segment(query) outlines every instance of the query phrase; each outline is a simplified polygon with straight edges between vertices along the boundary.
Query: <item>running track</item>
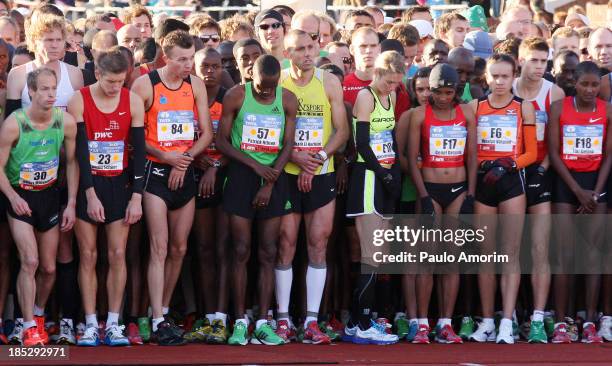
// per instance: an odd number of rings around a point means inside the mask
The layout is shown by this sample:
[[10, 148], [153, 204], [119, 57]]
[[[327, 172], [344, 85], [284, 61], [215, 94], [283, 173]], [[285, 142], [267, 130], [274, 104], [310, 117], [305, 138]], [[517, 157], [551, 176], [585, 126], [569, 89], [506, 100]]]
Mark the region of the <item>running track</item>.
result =
[[523, 343], [514, 345], [477, 344], [449, 345], [432, 344], [428, 345], [415, 345], [403, 343], [391, 346], [361, 346], [341, 343], [336, 345], [321, 346], [294, 344], [277, 347], [251, 345], [244, 347], [200, 345], [189, 345], [181, 347], [140, 346], [124, 348], [111, 348], [103, 346], [96, 348], [81, 348], [71, 347], [68, 360], [52, 362], [30, 361], [4, 363], [0, 361], [0, 365], [43, 365], [50, 364], [103, 365], [107, 364], [150, 365], [253, 364], [340, 364], [362, 365], [367, 364], [468, 365], [566, 365], [570, 364], [591, 365], [612, 365], [612, 343], [596, 345], [579, 344], [561, 345], [532, 345]]

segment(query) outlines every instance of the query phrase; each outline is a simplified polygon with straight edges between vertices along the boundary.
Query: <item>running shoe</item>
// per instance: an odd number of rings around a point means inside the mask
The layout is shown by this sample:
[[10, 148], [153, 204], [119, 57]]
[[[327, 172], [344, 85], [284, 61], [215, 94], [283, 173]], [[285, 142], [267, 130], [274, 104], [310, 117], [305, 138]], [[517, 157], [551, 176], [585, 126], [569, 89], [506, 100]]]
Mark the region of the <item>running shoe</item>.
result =
[[22, 344], [23, 322], [23, 318], [17, 318], [15, 322], [15, 325], [12, 332], [10, 334], [8, 338], [8, 343], [12, 345], [20, 345]]
[[499, 330], [497, 334], [496, 341], [497, 344], [514, 344], [515, 342], [515, 338], [513, 334], [513, 325], [506, 325], [500, 324]]
[[574, 321], [571, 317], [565, 317], [565, 322], [567, 325], [567, 334], [569, 335], [571, 342], [576, 342], [578, 341], [580, 336], [580, 332], [579, 327], [580, 327], [579, 322], [579, 320], [581, 325], [583, 323], [582, 322], [579, 318], [578, 321]]
[[330, 319], [329, 324], [332, 328], [334, 332], [335, 332], [339, 335], [341, 335], [345, 327], [343, 323], [335, 317], [335, 315]]
[[128, 324], [128, 328], [127, 332], [128, 336], [128, 339], [131, 345], [141, 345], [144, 343], [142, 337], [140, 336], [138, 326], [134, 323], [132, 322]]
[[65, 319], [62, 319], [60, 322], [59, 336], [58, 334], [56, 344], [67, 345], [76, 345], [76, 340], [75, 333], [71, 323]]
[[519, 325], [517, 321], [513, 319], [512, 324], [512, 334], [515, 341], [519, 340], [520, 339], [519, 334]]
[[75, 330], [76, 336], [76, 340], [78, 341], [83, 334], [84, 334], [86, 326], [85, 325], [83, 322], [79, 322], [76, 327], [76, 332]]
[[344, 342], [353, 342], [354, 344], [354, 339], [356, 335], [359, 328], [357, 325], [353, 327], [349, 327], [348, 324], [343, 331], [342, 340]]
[[412, 341], [413, 344], [429, 344], [430, 342], [429, 336], [430, 330], [429, 326], [426, 324], [419, 324], [418, 327], [417, 333]]
[[33, 326], [23, 331], [23, 346], [27, 347], [40, 346], [44, 346], [44, 342], [42, 338], [38, 332], [38, 328], [37, 326]]
[[547, 337], [548, 338], [552, 338], [554, 333], [555, 325], [554, 318], [550, 315], [545, 315], [544, 320], [545, 329]]
[[109, 346], [129, 346], [130, 342], [123, 332], [126, 326], [114, 324], [107, 328], [105, 333], [104, 343]]
[[78, 346], [91, 347], [95, 347], [99, 345], [100, 344], [99, 329], [95, 327], [87, 327], [85, 330], [84, 334], [78, 339], [77, 344]]
[[45, 345], [49, 344], [49, 335], [45, 329], [45, 320], [44, 316], [34, 316], [34, 319], [36, 323], [38, 332], [39, 335]]
[[331, 344], [331, 338], [321, 331], [320, 327], [316, 321], [310, 321], [307, 325], [304, 331], [304, 335], [302, 343], [311, 344]]
[[240, 345], [244, 346], [248, 344], [247, 333], [247, 325], [243, 322], [235, 322], [232, 336], [229, 338], [228, 343], [230, 345]]
[[274, 318], [273, 315], [269, 314], [268, 316], [267, 314], [267, 322], [274, 331], [276, 331], [277, 327], [277, 322]]
[[572, 341], [568, 333], [567, 324], [563, 323], [558, 323], [560, 324], [557, 324], [554, 330], [552, 339], [552, 343], [559, 344], [568, 344], [572, 342]]
[[186, 344], [187, 342], [182, 335], [182, 330], [174, 324], [166, 320], [164, 320], [159, 324], [156, 332], [153, 332], [151, 339], [151, 342], [157, 344], [161, 346], [178, 346]]
[[409, 322], [409, 330], [406, 336], [406, 340], [409, 342], [412, 342], [416, 336], [416, 335], [418, 331], [418, 322], [414, 320]]
[[148, 317], [141, 317], [136, 321], [138, 321], [138, 325], [139, 333], [142, 338], [143, 342], [148, 342], [150, 341], [151, 333], [151, 326], [150, 321]]
[[483, 323], [479, 323], [476, 331], [471, 334], [468, 338], [469, 340], [481, 343], [488, 342], [492, 342], [496, 341], [496, 334], [495, 327], [488, 327]]
[[462, 321], [458, 336], [459, 335], [462, 339], [467, 340], [471, 336], [474, 331], [475, 324], [473, 319], [469, 316], [466, 316], [462, 318]]
[[528, 343], [544, 343], [544, 344], [548, 342], [544, 322], [542, 321], [532, 321], [530, 325], [529, 331], [527, 339], [528, 339]]
[[597, 334], [597, 330], [595, 324], [591, 322], [585, 322], [583, 327], [582, 338], [582, 343], [603, 343], [603, 341], [602, 337]]
[[182, 327], [185, 332], [188, 332], [193, 330], [193, 326], [196, 320], [196, 316], [194, 313], [190, 313], [183, 319], [183, 323]]
[[531, 326], [531, 322], [532, 321], [528, 320], [522, 323], [519, 328], [519, 335], [524, 339], [529, 339], [530, 330]]
[[277, 321], [277, 326], [276, 333], [285, 343], [289, 343], [296, 340], [296, 333], [295, 329], [290, 322], [284, 319]]
[[398, 336], [401, 339], [407, 336], [407, 335], [409, 331], [409, 321], [404, 317], [406, 316], [401, 315], [395, 320], [394, 329], [395, 327], [395, 332]]
[[603, 316], [600, 320], [600, 328], [598, 332], [598, 335], [608, 342], [612, 342], [612, 316]]
[[448, 344], [459, 344], [463, 343], [462, 338], [457, 335], [450, 324], [447, 324], [443, 327], [437, 326], [435, 339], [437, 343]]
[[286, 342], [276, 334], [270, 325], [266, 322], [256, 329], [253, 333], [251, 340], [251, 344], [260, 344], [272, 346], [282, 345]]
[[2, 323], [0, 323], [0, 345], [6, 345], [8, 344], [8, 340], [4, 332], [4, 328]]
[[371, 320], [371, 327], [364, 331], [358, 328], [354, 337], [353, 342], [357, 344], [368, 344], [385, 345], [397, 343], [399, 339], [397, 335], [393, 334], [387, 334], [387, 328], [388, 324], [386, 322], [382, 322]]
[[106, 331], [106, 322], [104, 321], [99, 321], [98, 324], [98, 331], [99, 337], [101, 340], [101, 341], [105, 339]]
[[215, 319], [212, 323], [212, 331], [208, 337], [208, 342], [212, 344], [225, 344], [227, 341], [227, 332], [226, 328], [223, 323], [223, 320], [219, 319]]
[[198, 327], [185, 334], [184, 338], [189, 342], [193, 343], [198, 342], [207, 342], [212, 331], [212, 327], [208, 319], [204, 318], [202, 321], [198, 320], [198, 322], [194, 323], [194, 327]]
[[334, 331], [333, 327], [331, 326], [329, 322], [325, 321], [321, 321], [318, 325], [319, 325], [319, 329], [323, 332], [329, 337], [332, 342], [341, 340], [340, 339], [340, 334]]
[[47, 332], [49, 339], [49, 341], [55, 343], [57, 342], [59, 337], [60, 329], [59, 325], [52, 321], [50, 322], [46, 322], [45, 325], [45, 329]]

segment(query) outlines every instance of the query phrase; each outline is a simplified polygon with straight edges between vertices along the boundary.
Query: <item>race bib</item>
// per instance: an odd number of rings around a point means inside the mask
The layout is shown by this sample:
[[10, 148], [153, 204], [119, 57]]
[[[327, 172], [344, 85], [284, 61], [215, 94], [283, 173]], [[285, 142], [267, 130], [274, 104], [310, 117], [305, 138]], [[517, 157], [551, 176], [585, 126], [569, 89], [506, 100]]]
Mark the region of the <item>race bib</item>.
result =
[[517, 142], [517, 116], [488, 115], [486, 116], [478, 116], [478, 122], [477, 133], [478, 137], [477, 142], [479, 151], [496, 152], [514, 152]]
[[175, 141], [193, 141], [195, 128], [194, 117], [193, 111], [186, 110], [182, 111], [162, 111], [158, 113], [157, 124], [157, 129], [158, 141], [162, 142]]
[[374, 153], [378, 161], [381, 165], [386, 168], [390, 168], [395, 162], [395, 153], [393, 149], [393, 141], [392, 132], [389, 130], [370, 135], [370, 146]]
[[297, 119], [295, 135], [295, 143], [294, 150], [302, 150], [318, 152], [323, 148], [323, 118], [319, 117], [298, 117]]
[[432, 126], [430, 129], [430, 145], [429, 147], [430, 155], [441, 157], [448, 157], [463, 156], [465, 147], [467, 135], [467, 129], [463, 126]]
[[589, 155], [602, 155], [602, 150], [604, 129], [604, 125], [565, 125], [563, 128], [563, 153], [571, 155], [580, 155], [584, 156]]
[[89, 157], [92, 170], [95, 171], [123, 171], [124, 141], [89, 141], [88, 144], [90, 155]]
[[19, 184], [22, 189], [29, 190], [42, 190], [53, 184], [57, 179], [57, 175], [59, 164], [59, 159], [55, 157], [55, 159], [45, 162], [25, 163], [21, 165], [19, 176]]
[[548, 122], [548, 116], [546, 111], [537, 110], [535, 111], [536, 123], [536, 135], [537, 141], [541, 142], [544, 141], [545, 137], [545, 131], [546, 125]]
[[216, 148], [215, 141], [218, 129], [219, 124], [219, 120], [212, 120], [213, 136], [214, 136], [213, 139], [209, 145], [206, 149], [206, 152], [212, 153], [216, 152], [217, 149]]
[[283, 121], [281, 116], [273, 115], [265, 115], [246, 113], [243, 122], [241, 149], [254, 152], [275, 153], [279, 151], [281, 130]]

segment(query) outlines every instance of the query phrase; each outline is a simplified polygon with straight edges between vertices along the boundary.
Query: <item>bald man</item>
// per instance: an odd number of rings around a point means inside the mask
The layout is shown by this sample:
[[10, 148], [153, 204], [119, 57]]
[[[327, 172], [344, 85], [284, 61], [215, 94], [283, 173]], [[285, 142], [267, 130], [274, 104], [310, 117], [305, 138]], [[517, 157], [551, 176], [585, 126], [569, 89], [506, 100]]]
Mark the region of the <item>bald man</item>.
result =
[[463, 47], [456, 47], [449, 52], [447, 62], [456, 69], [459, 76], [459, 82], [457, 90], [459, 95], [461, 96], [462, 101], [467, 102], [471, 101], [473, 99], [468, 81], [473, 73], [475, 67], [475, 63], [472, 51], [469, 50]]
[[93, 61], [89, 61], [85, 63], [84, 68], [84, 78], [86, 86], [93, 84], [97, 81], [95, 75], [95, 64], [98, 57], [102, 52], [106, 51], [114, 46], [118, 45], [117, 35], [113, 32], [108, 30], [101, 30], [96, 33], [92, 41], [92, 45], [91, 52], [93, 57]]
[[594, 30], [589, 37], [588, 42], [588, 50], [591, 60], [597, 64], [602, 70], [602, 75], [612, 71], [612, 30], [602, 27]]
[[131, 50], [133, 53], [138, 45], [142, 42], [142, 36], [140, 30], [131, 24], [127, 24], [120, 28], [117, 33], [117, 37], [119, 45], [123, 46]]

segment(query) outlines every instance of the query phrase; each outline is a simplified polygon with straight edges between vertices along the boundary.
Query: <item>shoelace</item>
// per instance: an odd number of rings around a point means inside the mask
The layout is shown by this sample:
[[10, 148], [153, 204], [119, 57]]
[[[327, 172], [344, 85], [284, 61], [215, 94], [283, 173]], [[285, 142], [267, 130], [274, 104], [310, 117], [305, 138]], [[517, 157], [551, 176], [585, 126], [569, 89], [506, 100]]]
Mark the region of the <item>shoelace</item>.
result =
[[372, 321], [372, 327], [374, 327], [379, 333], [386, 334], [386, 324], [382, 324], [377, 322]]
[[72, 334], [73, 331], [72, 328], [68, 322], [64, 321], [63, 320], [60, 324], [60, 333], [65, 335], [68, 334]]
[[83, 334], [82, 338], [86, 339], [89, 338], [93, 339], [98, 337], [98, 333], [96, 328], [92, 327], [87, 327], [89, 328], [86, 328]]
[[123, 338], [123, 331], [125, 328], [124, 324], [120, 326], [118, 325], [113, 325], [106, 331], [107, 336], [111, 339]]

